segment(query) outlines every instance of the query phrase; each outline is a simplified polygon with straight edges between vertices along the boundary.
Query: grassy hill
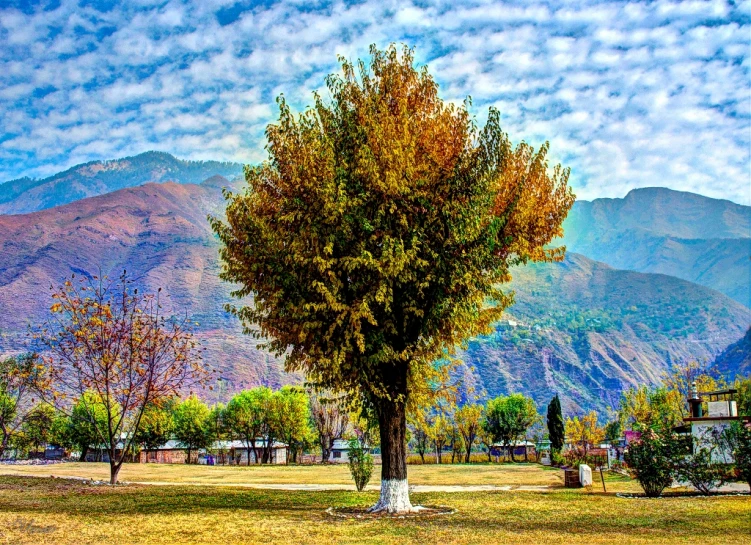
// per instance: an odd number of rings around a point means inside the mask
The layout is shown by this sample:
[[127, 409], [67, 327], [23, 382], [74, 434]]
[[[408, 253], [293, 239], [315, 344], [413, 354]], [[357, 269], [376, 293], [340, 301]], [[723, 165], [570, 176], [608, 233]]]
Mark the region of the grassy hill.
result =
[[[717, 292], [670, 276], [617, 270], [572, 253], [564, 263], [529, 267], [515, 271], [516, 302], [493, 336], [472, 341], [463, 353], [466, 377], [492, 395], [510, 391], [530, 392], [540, 404], [547, 402], [554, 391], [560, 392], [568, 410], [602, 407], [625, 386], [658, 380], [669, 362], [691, 358], [711, 358], [742, 336], [751, 320], [751, 310]], [[240, 325], [222, 309], [232, 288], [217, 279], [220, 268], [216, 242], [205, 215], [222, 213], [221, 187], [232, 183], [216, 175], [201, 184], [151, 183], [29, 214], [0, 216], [0, 352], [22, 350], [27, 328], [45, 317], [50, 305], [49, 288], [71, 273], [94, 274], [100, 270], [113, 276], [127, 268], [146, 290], [165, 289], [175, 308], [188, 310], [198, 323], [197, 335], [207, 349], [205, 360], [218, 369], [222, 379], [210, 396], [225, 399], [230, 393], [255, 384], [281, 385], [301, 378], [284, 374], [280, 362], [256, 348], [256, 341], [241, 334]]]
[[751, 208], [730, 202], [662, 188], [646, 188], [631, 191], [624, 199], [597, 199], [593, 201], [577, 201], [564, 224], [565, 235], [563, 242], [570, 251], [577, 252], [620, 269], [667, 274], [718, 290], [745, 305], [751, 307]]
[[167, 153], [151, 151], [131, 157], [108, 161], [96, 161], [76, 166], [68, 170], [44, 179], [23, 178], [0, 184], [0, 214], [19, 214], [33, 212], [69, 203], [77, 200], [147, 183], [173, 181], [179, 183], [188, 183], [197, 184], [214, 175], [233, 178], [242, 174], [242, 164], [213, 161], [187, 161], [178, 159]]

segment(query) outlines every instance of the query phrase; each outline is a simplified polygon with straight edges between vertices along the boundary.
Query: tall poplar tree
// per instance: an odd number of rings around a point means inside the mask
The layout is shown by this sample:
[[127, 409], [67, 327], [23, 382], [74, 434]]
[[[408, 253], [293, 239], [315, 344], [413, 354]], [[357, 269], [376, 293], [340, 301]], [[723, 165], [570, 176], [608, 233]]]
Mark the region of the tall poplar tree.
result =
[[547, 411], [547, 425], [552, 449], [557, 452], [560, 452], [563, 446], [565, 437], [565, 430], [560, 401], [557, 394], [549, 403]]
[[212, 225], [222, 243], [223, 279], [238, 284], [234, 297], [253, 296], [253, 305], [232, 308], [249, 334], [268, 339], [266, 347], [276, 354], [287, 354], [286, 369], [304, 371], [313, 384], [358, 398], [378, 415], [383, 464], [380, 498], [373, 511], [403, 512], [413, 510], [408, 495], [406, 457], [406, 408], [411, 397], [422, 395], [441, 373], [441, 361], [470, 336], [487, 333], [514, 297], [501, 286], [511, 279], [510, 268], [530, 262], [561, 260], [564, 249], [546, 247], [562, 231], [561, 225], [575, 198], [567, 184], [568, 170], [558, 166], [548, 170], [547, 143], [537, 150], [524, 143], [514, 147], [501, 129], [499, 111], [490, 109], [485, 127], [480, 130], [466, 107], [443, 102], [427, 67], [415, 68], [412, 50], [392, 46], [383, 51], [372, 46], [369, 63], [340, 59], [343, 73], [326, 78], [330, 98], [315, 94], [313, 106], [295, 117], [283, 97], [279, 97], [279, 121], [267, 127], [269, 161], [244, 171], [248, 186], [244, 193], [227, 194], [226, 222], [212, 217]]

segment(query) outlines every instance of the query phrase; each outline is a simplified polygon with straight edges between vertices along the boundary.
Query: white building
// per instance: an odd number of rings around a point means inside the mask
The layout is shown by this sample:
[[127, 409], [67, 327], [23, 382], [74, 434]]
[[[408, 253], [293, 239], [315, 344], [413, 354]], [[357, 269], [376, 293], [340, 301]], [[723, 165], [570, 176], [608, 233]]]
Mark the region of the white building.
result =
[[[693, 383], [688, 401], [691, 409], [691, 417], [685, 418], [684, 421], [686, 428], [690, 427], [694, 451], [706, 447], [711, 453], [712, 461], [720, 463], [730, 463], [734, 461], [732, 453], [726, 443], [718, 440], [725, 430], [734, 422], [749, 419], [738, 416], [736, 402], [733, 398], [738, 391], [734, 389], [698, 393], [696, 387], [696, 383]], [[707, 405], [707, 411], [704, 415], [703, 405], [705, 401]]]

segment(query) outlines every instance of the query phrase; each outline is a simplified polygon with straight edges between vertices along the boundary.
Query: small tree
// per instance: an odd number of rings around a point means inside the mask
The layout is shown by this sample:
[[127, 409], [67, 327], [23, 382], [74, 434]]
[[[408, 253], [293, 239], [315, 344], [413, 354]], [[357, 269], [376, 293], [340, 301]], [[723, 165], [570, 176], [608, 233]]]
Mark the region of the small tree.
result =
[[211, 409], [207, 425], [208, 433], [213, 442], [219, 442], [218, 452], [225, 460], [225, 449], [223, 443], [231, 434], [226, 417], [226, 406], [221, 403], [216, 403]]
[[278, 399], [278, 412], [275, 425], [280, 439], [286, 443], [289, 447], [293, 463], [297, 461], [298, 454], [303, 448], [311, 434], [310, 419], [310, 405], [308, 395], [301, 387], [285, 386], [280, 390], [274, 393], [274, 397]]
[[38, 453], [41, 447], [48, 444], [50, 440], [56, 412], [53, 407], [47, 404], [38, 404], [28, 414], [21, 428], [24, 443], [28, 446], [31, 451]]
[[560, 454], [562, 450], [565, 438], [565, 428], [559, 396], [556, 394], [549, 404], [547, 411], [547, 425], [552, 452]]
[[483, 414], [483, 407], [478, 404], [466, 404], [457, 410], [456, 415], [456, 422], [460, 433], [463, 439], [463, 443], [465, 447], [465, 463], [470, 463], [471, 450], [477, 441], [477, 437], [480, 430]]
[[501, 396], [488, 401], [485, 411], [485, 424], [495, 440], [501, 442], [510, 452], [511, 458], [515, 463], [514, 445], [519, 439], [524, 437], [528, 429], [539, 417], [534, 400], [521, 394], [513, 394], [508, 396]]
[[751, 416], [751, 377], [737, 377], [733, 387], [737, 390], [736, 397], [738, 416]]
[[704, 495], [709, 495], [726, 481], [728, 474], [727, 465], [715, 462], [712, 456], [713, 448], [701, 447], [696, 449], [693, 453], [687, 456], [678, 457], [676, 461], [675, 473], [678, 478], [684, 481], [691, 483], [694, 488]]
[[206, 404], [196, 397], [192, 395], [175, 406], [173, 411], [174, 435], [177, 440], [187, 452], [186, 463], [190, 464], [192, 451], [210, 446], [211, 440], [208, 430], [210, 425], [210, 412]]
[[640, 439], [630, 444], [625, 455], [625, 460], [633, 477], [637, 479], [648, 497], [659, 497], [665, 488], [671, 485], [675, 471], [675, 459], [678, 454], [676, 440], [668, 431], [659, 436], [653, 429], [647, 429], [642, 435]]
[[464, 446], [464, 440], [454, 418], [449, 429], [449, 437], [448, 441], [451, 452], [451, 461], [452, 465], [456, 461], [461, 461], [465, 449]]
[[[167, 442], [170, 438], [172, 434], [174, 425], [172, 412], [166, 407], [158, 406], [153, 404], [146, 408], [143, 414], [140, 426], [136, 434], [135, 443], [141, 446], [146, 452], [153, 451]], [[146, 460], [148, 463], [148, 455]]]
[[85, 462], [90, 448], [94, 447], [97, 452], [97, 459], [99, 459], [104, 440], [101, 430], [107, 429], [108, 416], [106, 408], [96, 393], [88, 391], [83, 393], [73, 404], [68, 416], [66, 437], [70, 444], [79, 450], [79, 461]]
[[370, 453], [365, 450], [361, 442], [356, 438], [351, 438], [348, 444], [348, 462], [349, 468], [358, 492], [363, 490], [371, 478], [373, 467], [373, 459]]
[[742, 422], [735, 422], [725, 431], [725, 437], [727, 444], [732, 451], [735, 462], [735, 467], [744, 481], [748, 483], [750, 492], [751, 492], [751, 427], [747, 426]]
[[424, 410], [415, 410], [408, 415], [408, 429], [410, 430], [415, 450], [420, 457], [422, 465], [425, 463], [425, 454], [429, 448], [430, 438], [430, 432], [429, 425], [427, 421], [427, 416]]
[[0, 458], [3, 455], [13, 437], [20, 432], [21, 428], [30, 416], [36, 400], [40, 398], [37, 392], [41, 389], [46, 389], [47, 381], [42, 361], [32, 354], [26, 354], [20, 356], [7, 358], [0, 360]]
[[622, 433], [621, 424], [619, 420], [615, 420], [607, 423], [604, 429], [604, 437], [606, 441], [612, 445], [620, 440]]
[[267, 428], [268, 413], [270, 408], [272, 393], [268, 387], [258, 387], [238, 393], [231, 399], [226, 408], [225, 417], [227, 426], [233, 436], [238, 438], [245, 444], [247, 455], [247, 465], [250, 465], [252, 450], [254, 453], [256, 463], [260, 463], [262, 459], [261, 453], [256, 441], [262, 437]]
[[322, 463], [327, 463], [330, 453], [335, 441], [341, 439], [348, 428], [349, 420], [349, 414], [344, 408], [342, 399], [328, 396], [323, 396], [316, 394], [311, 394], [310, 401], [311, 416], [317, 435], [322, 454]]
[[572, 419], [567, 419], [565, 425], [568, 442], [577, 447], [581, 459], [586, 461], [589, 450], [604, 439], [604, 429], [598, 425], [598, 417], [596, 411], [591, 411], [580, 418], [576, 416]]
[[445, 446], [449, 440], [452, 426], [448, 418], [443, 413], [438, 413], [431, 418], [429, 426], [429, 436], [433, 443], [436, 457], [436, 463], [440, 465], [442, 462], [442, 454]]
[[190, 331], [190, 321], [187, 316], [177, 317], [166, 312], [162, 305], [161, 289], [154, 295], [139, 294], [124, 271], [116, 283], [96, 276], [76, 280], [75, 275], [52, 293], [51, 319], [34, 336], [46, 350], [44, 358], [57, 391], [49, 400], [62, 411], [71, 411], [70, 400], [92, 390], [104, 407], [107, 417], [105, 426], [99, 429], [99, 420], [92, 415], [87, 421], [95, 426], [109, 457], [111, 484], [115, 484], [122, 464], [134, 445], [144, 412], [149, 405], [158, 404], [181, 391], [185, 387], [202, 381], [207, 376], [201, 365], [196, 342]]
[[684, 400], [681, 393], [677, 390], [668, 389], [664, 387], [650, 388], [644, 386], [637, 388], [632, 388], [624, 392], [620, 401], [619, 418], [622, 428], [642, 431], [648, 428], [659, 429], [666, 427], [674, 427], [682, 424]]

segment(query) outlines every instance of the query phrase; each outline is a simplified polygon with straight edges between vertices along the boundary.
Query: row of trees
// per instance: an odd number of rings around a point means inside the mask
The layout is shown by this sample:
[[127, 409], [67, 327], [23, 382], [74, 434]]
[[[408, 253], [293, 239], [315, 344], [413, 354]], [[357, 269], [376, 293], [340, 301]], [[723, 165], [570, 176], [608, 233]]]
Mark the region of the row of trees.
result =
[[[299, 387], [285, 386], [276, 392], [264, 386], [237, 393], [226, 405], [219, 403], [210, 407], [195, 395], [182, 399], [172, 397], [159, 404], [152, 404], [146, 407], [132, 438], [122, 437], [117, 449], [129, 449], [132, 455], [138, 448], [151, 452], [171, 440], [176, 440], [187, 452], [187, 461], [193, 460], [192, 452], [213, 446], [217, 441], [241, 440], [247, 450], [247, 463], [254, 459], [259, 463], [270, 463], [273, 444], [278, 441], [288, 445], [292, 461], [296, 462], [299, 454], [318, 445], [326, 461], [335, 441], [346, 436], [361, 437], [365, 440], [367, 429], [335, 399], [323, 398]], [[35, 452], [46, 445], [54, 445], [80, 452], [80, 459], [84, 461], [91, 449], [108, 451], [103, 432], [107, 428], [109, 419], [106, 404], [96, 392], [88, 391], [73, 402], [69, 411], [56, 410], [50, 403], [42, 402], [24, 407], [0, 392], [0, 428], [3, 432], [3, 448]], [[10, 366], [14, 360], [6, 358], [0, 365]]]

